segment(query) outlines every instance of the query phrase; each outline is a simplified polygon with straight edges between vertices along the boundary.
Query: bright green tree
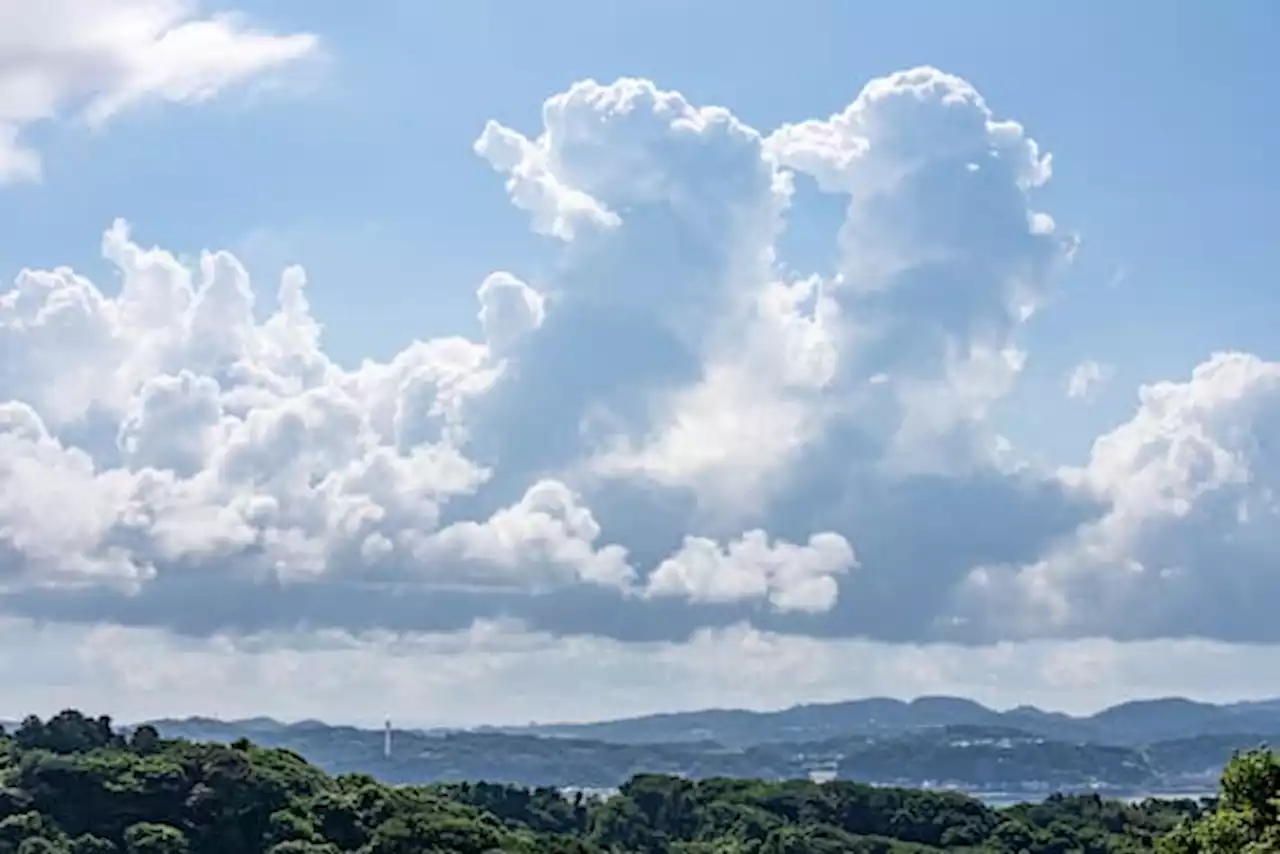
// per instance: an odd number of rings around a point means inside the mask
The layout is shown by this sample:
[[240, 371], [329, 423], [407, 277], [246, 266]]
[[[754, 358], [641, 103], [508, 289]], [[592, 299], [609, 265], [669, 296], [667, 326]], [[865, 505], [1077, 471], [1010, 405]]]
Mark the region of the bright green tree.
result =
[[128, 854], [186, 854], [189, 850], [187, 839], [180, 829], [167, 825], [143, 822], [132, 825], [125, 831], [124, 840]]
[[1160, 841], [1158, 849], [1162, 854], [1280, 854], [1280, 757], [1269, 750], [1259, 749], [1236, 755], [1224, 770], [1221, 781], [1221, 791], [1217, 809], [1194, 822], [1181, 826]]

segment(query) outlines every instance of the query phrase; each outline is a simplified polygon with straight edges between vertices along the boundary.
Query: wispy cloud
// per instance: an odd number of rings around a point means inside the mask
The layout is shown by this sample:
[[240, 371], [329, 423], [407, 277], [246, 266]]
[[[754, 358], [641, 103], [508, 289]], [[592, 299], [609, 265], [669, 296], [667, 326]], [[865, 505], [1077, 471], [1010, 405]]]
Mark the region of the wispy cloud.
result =
[[0, 0], [0, 161], [0, 182], [37, 179], [41, 172], [40, 154], [22, 141], [23, 131], [34, 123], [63, 115], [69, 111], [98, 126], [123, 110], [149, 100], [189, 104], [212, 98], [225, 88], [315, 53], [319, 41], [313, 34], [274, 34], [255, 29], [237, 14], [197, 15], [191, 3], [180, 0], [40, 0]]
[[1087, 360], [1076, 365], [1068, 376], [1066, 384], [1066, 393], [1069, 398], [1077, 400], [1092, 400], [1095, 396], [1114, 376], [1114, 367], [1092, 360]]

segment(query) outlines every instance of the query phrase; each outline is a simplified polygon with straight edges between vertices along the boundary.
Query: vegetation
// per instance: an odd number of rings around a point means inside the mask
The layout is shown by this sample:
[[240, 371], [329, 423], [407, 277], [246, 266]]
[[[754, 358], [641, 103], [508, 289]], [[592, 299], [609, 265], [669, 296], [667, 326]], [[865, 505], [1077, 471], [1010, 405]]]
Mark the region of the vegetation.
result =
[[1043, 802], [996, 809], [961, 794], [875, 787], [846, 781], [827, 783], [711, 779], [696, 782], [670, 776], [638, 775], [607, 800], [561, 795], [559, 791], [483, 783], [394, 787], [364, 775], [329, 776], [288, 750], [262, 748], [242, 739], [229, 745], [168, 740], [146, 725], [125, 736], [113, 730], [109, 718], [91, 719], [69, 710], [45, 722], [31, 717], [0, 742], [0, 854], [414, 854], [418, 852], [587, 854], [611, 852], [702, 854], [923, 854], [938, 850], [1016, 854], [1098, 854], [1160, 850], [1167, 854], [1269, 852], [1276, 836], [1277, 761], [1268, 753], [1242, 754], [1225, 773], [1222, 803], [1209, 812], [1193, 801], [1125, 803], [1089, 796], [1054, 796]]
[[1236, 756], [1223, 772], [1220, 795], [1216, 808], [1194, 821], [1185, 823], [1159, 841], [1158, 850], [1163, 854], [1280, 854], [1280, 758], [1268, 750], [1255, 750]]

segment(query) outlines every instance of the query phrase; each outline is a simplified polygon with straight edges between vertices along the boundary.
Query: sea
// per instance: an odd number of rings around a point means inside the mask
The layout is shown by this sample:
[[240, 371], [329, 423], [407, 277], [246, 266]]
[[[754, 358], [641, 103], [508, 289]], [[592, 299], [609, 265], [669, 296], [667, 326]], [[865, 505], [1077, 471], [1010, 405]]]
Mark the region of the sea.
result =
[[[1123, 793], [1098, 792], [1106, 800], [1122, 800], [1128, 803], [1138, 803], [1148, 799], [1171, 800], [1200, 800], [1217, 797], [1217, 791], [1207, 791], [1203, 792], [1157, 792]], [[1035, 803], [1045, 799], [1048, 794], [1021, 792], [964, 792], [992, 807], [1006, 807], [1021, 803]], [[1081, 794], [1076, 791], [1070, 794]]]
[[[960, 789], [938, 789], [934, 791], [954, 791], [971, 796], [992, 807], [1000, 808], [1022, 803], [1035, 803], [1045, 800], [1051, 793], [1029, 792], [968, 791]], [[1120, 792], [1098, 792], [1104, 799], [1125, 801], [1129, 803], [1137, 803], [1150, 799], [1160, 799], [1175, 800], [1184, 799], [1199, 800], [1217, 797], [1217, 791], [1184, 791], [1170, 792], [1153, 791], [1128, 793]], [[560, 790], [568, 797], [580, 792], [588, 799], [606, 799], [618, 793], [618, 789], [610, 787], [564, 787]], [[1070, 794], [1083, 794], [1080, 792], [1073, 792]]]

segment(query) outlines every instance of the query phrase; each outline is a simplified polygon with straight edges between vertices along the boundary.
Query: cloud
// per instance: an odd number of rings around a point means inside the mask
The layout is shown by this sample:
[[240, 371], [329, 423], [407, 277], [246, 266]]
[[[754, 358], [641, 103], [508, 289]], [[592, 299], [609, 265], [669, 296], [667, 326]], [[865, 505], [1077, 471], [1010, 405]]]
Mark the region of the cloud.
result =
[[1218, 353], [1196, 367], [1185, 382], [1163, 381], [1140, 389], [1140, 406], [1132, 419], [1097, 439], [1086, 467], [1064, 471], [1063, 479], [1104, 498], [1110, 506], [1103, 516], [1082, 526], [1037, 560], [1015, 567], [980, 567], [967, 582], [981, 603], [1004, 616], [996, 622], [1006, 634], [1077, 636], [1099, 632], [1121, 637], [1201, 636], [1253, 642], [1274, 641], [1280, 634], [1269, 605], [1280, 592], [1280, 577], [1274, 572], [1280, 552], [1280, 502], [1275, 494], [1280, 470], [1280, 449], [1272, 439], [1280, 422], [1280, 365], [1246, 353]]
[[[521, 618], [538, 630], [587, 632], [632, 640], [671, 638], [749, 618], [773, 630], [928, 637], [939, 632], [948, 593], [978, 560], [1031, 558], [1050, 535], [1066, 532], [1094, 509], [1049, 479], [1006, 470], [992, 455], [985, 411], [1015, 380], [1023, 358], [1012, 340], [1067, 248], [1026, 194], [1048, 178], [1048, 160], [1014, 123], [998, 122], [967, 83], [928, 68], [873, 82], [837, 117], [760, 134], [722, 108], [697, 107], [647, 81], [583, 82], [548, 100], [536, 138], [490, 122], [475, 148], [511, 178], [507, 188], [537, 229], [566, 243], [557, 274], [536, 285], [497, 271], [477, 288], [483, 341], [449, 338], [413, 343], [389, 361], [344, 370], [326, 357], [299, 268], [283, 273], [275, 313], [260, 319], [257, 293], [236, 257], [208, 251], [193, 266], [136, 242], [124, 221], [107, 230], [102, 250], [123, 281], [114, 296], [69, 270], [25, 271], [1, 304], [0, 349], [8, 357], [0, 395], [26, 407], [11, 441], [16, 456], [49, 459], [45, 471], [24, 470], [18, 491], [54, 503], [72, 491], [87, 496], [67, 519], [38, 521], [16, 506], [5, 523], [7, 608], [43, 619], [164, 626], [188, 634], [304, 627], [450, 631], [479, 618]], [[791, 168], [806, 168], [850, 201], [836, 276], [784, 276], [774, 247], [793, 201]], [[1009, 518], [1012, 504], [1041, 501], [1048, 515], [997, 544], [979, 523], [929, 554], [902, 548], [958, 495], [979, 496], [981, 514]], [[868, 223], [896, 222], [893, 263], [872, 262], [861, 249]], [[994, 219], [980, 235], [971, 232], [972, 206]], [[845, 147], [821, 161], [816, 138]], [[897, 496], [891, 508], [875, 509], [870, 496]], [[863, 187], [860, 173], [895, 177]]]
[[744, 534], [741, 539], [722, 549], [715, 541], [698, 537], [688, 537], [678, 552], [658, 566], [648, 579], [648, 594], [656, 596], [687, 594], [697, 601], [731, 601], [765, 596], [778, 611], [819, 612], [829, 610], [835, 603], [838, 593], [837, 577], [856, 565], [855, 556], [847, 541], [838, 534], [826, 533], [814, 535], [806, 547], [785, 543], [770, 544], [765, 532], [757, 529]]
[[422, 556], [428, 560], [448, 560], [473, 562], [483, 571], [493, 568], [502, 569], [516, 584], [528, 584], [532, 576], [543, 566], [561, 568], [570, 572], [571, 579], [624, 588], [629, 584], [634, 574], [627, 562], [627, 551], [618, 545], [608, 545], [598, 549], [594, 545], [602, 530], [589, 510], [580, 504], [580, 498], [560, 481], [546, 480], [534, 484], [514, 506], [500, 510], [484, 522], [459, 522], [444, 529], [433, 539], [433, 548]]
[[498, 355], [505, 355], [524, 337], [541, 325], [545, 314], [545, 298], [527, 284], [505, 271], [489, 275], [480, 285], [477, 295], [482, 307], [478, 315], [489, 347]]
[[970, 429], [984, 420], [990, 404], [1007, 393], [1025, 361], [1013, 336], [1051, 294], [1055, 269], [1070, 260], [1074, 240], [1059, 235], [1051, 217], [1034, 208], [1032, 193], [1051, 178], [1051, 160], [1016, 122], [997, 119], [984, 100], [966, 81], [930, 68], [916, 68], [870, 82], [849, 106], [827, 119], [787, 124], [770, 134], [766, 149], [778, 163], [812, 176], [822, 190], [847, 196], [848, 208], [837, 238], [840, 261], [838, 274], [829, 286], [830, 314], [842, 318], [840, 370], [842, 391], [853, 394], [874, 383], [880, 396], [890, 395], [891, 416], [882, 425], [896, 465], [917, 471], [965, 465], [986, 443]]
[[[343, 367], [327, 357], [299, 267], [282, 272], [272, 313], [261, 310], [261, 288], [231, 253], [211, 250], [188, 262], [140, 242], [123, 220], [106, 230], [101, 249], [121, 281], [112, 292], [69, 269], [22, 271], [0, 304], [0, 610], [19, 619], [172, 633], [190, 644], [292, 636], [448, 636], [514, 620], [525, 634], [582, 649], [679, 649], [732, 631], [792, 650], [857, 648], [856, 637], [951, 650], [946, 644], [1098, 636], [1268, 639], [1256, 593], [1271, 591], [1274, 456], [1269, 445], [1275, 366], [1244, 354], [1214, 357], [1187, 382], [1146, 388], [1136, 417], [1099, 439], [1087, 467], [1057, 471], [1034, 466], [1000, 434], [994, 414], [1034, 355], [1026, 321], [1047, 304], [1076, 246], [1035, 203], [1052, 161], [1018, 123], [1000, 117], [965, 80], [922, 67], [872, 81], [836, 114], [760, 132], [722, 108], [697, 106], [647, 80], [584, 81], [549, 99], [533, 133], [488, 122], [474, 148], [506, 177], [507, 196], [562, 253], [542, 280], [496, 270], [476, 287], [481, 336], [414, 341], [386, 361]], [[793, 191], [800, 174], [846, 204], [833, 271], [801, 273], [808, 259], [779, 258], [780, 239], [804, 199]], [[1229, 560], [1233, 594], [1214, 592]], [[1251, 620], [1233, 624], [1235, 596]]]
[[207, 100], [225, 88], [316, 52], [318, 41], [310, 34], [277, 35], [254, 29], [242, 16], [232, 13], [201, 15], [191, 0], [117, 0], [106, 4], [95, 0], [49, 0], [34, 4], [25, 0], [0, 0], [0, 18], [6, 23], [0, 35], [0, 182], [38, 179], [41, 171], [40, 156], [21, 137], [31, 125], [69, 112], [94, 125], [101, 125], [128, 108], [150, 100], [184, 104]]
[[1069, 375], [1066, 384], [1066, 393], [1069, 398], [1077, 400], [1092, 400], [1098, 391], [1110, 381], [1114, 374], [1114, 367], [1091, 360], [1087, 360], [1075, 366]]
[[[288, 269], [281, 278], [276, 312], [260, 321], [254, 316], [256, 297], [243, 266], [227, 253], [204, 253], [193, 270], [163, 251], [139, 246], [121, 221], [104, 235], [104, 255], [119, 267], [123, 287], [112, 297], [70, 271], [24, 272], [0, 302], [0, 348], [9, 358], [0, 444], [8, 501], [0, 518], [6, 557], [3, 578], [10, 608], [54, 618], [175, 624], [193, 632], [211, 613], [229, 616], [249, 597], [274, 594], [313, 605], [316, 596], [367, 610], [342, 616], [324, 608], [279, 611], [283, 620], [372, 628], [388, 598], [456, 594], [482, 610], [508, 608], [501, 595], [536, 594], [578, 584], [599, 585], [639, 604], [645, 592], [623, 546], [602, 540], [602, 528], [574, 489], [551, 476], [530, 482], [516, 500], [479, 518], [443, 519], [443, 507], [481, 490], [493, 473], [466, 455], [473, 403], [500, 389], [510, 365], [504, 355], [539, 328], [544, 298], [508, 273], [489, 276], [477, 290], [488, 344], [449, 338], [411, 345], [386, 364], [367, 363], [352, 372], [337, 367], [319, 350], [320, 325], [311, 317], [301, 270]], [[813, 608], [810, 573], [835, 572], [828, 557], [810, 558], [809, 548], [780, 543], [763, 551], [733, 547], [719, 565], [731, 575], [740, 559], [771, 578], [764, 587], [737, 590], [721, 599], [769, 599], [782, 608]], [[698, 600], [702, 589], [649, 588]], [[205, 601], [202, 616], [181, 606], [192, 595]], [[819, 579], [821, 605], [828, 608], [835, 591]], [[462, 619], [426, 609], [418, 620]], [[234, 617], [254, 627], [252, 607]], [[831, 534], [814, 542], [830, 552]]]
[[157, 716], [217, 715], [229, 719], [266, 714], [287, 720], [311, 719], [321, 712], [330, 721], [379, 726], [387, 714], [399, 725], [472, 725], [591, 719], [706, 707], [780, 708], [798, 702], [840, 700], [860, 696], [966, 695], [1003, 709], [1029, 702], [1079, 713], [1136, 697], [1186, 695], [1218, 702], [1261, 697], [1278, 676], [1276, 647], [1193, 640], [1125, 643], [1104, 639], [1010, 643], [976, 647], [941, 644], [888, 644], [858, 639], [827, 640], [763, 632], [742, 624], [698, 631], [687, 640], [637, 643], [532, 632], [508, 622], [480, 622], [450, 633], [262, 635], [180, 639], [153, 629], [89, 628], [0, 622], [0, 642], [9, 648], [20, 643], [27, 654], [0, 658], [0, 674], [8, 687], [0, 719], [82, 706], [129, 722]]

